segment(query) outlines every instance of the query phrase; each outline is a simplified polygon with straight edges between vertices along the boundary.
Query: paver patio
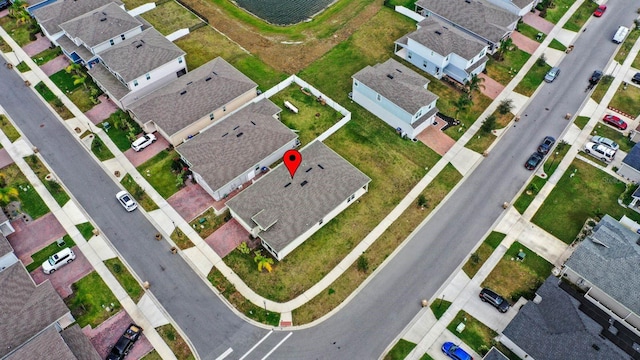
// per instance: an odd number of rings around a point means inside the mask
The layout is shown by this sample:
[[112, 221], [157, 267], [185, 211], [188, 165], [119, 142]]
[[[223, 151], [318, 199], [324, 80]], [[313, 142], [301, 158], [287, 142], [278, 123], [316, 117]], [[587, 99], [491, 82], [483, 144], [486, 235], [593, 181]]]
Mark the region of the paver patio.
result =
[[161, 136], [159, 134], [155, 133], [157, 141], [146, 148], [138, 152], [134, 151], [133, 149], [129, 149], [124, 152], [125, 157], [136, 167], [140, 166], [142, 164], [169, 147], [168, 141]]
[[237, 247], [244, 241], [249, 241], [249, 234], [235, 219], [231, 219], [204, 240], [219, 256], [223, 258]]
[[181, 216], [184, 219], [189, 222], [196, 218], [197, 216], [213, 206], [214, 200], [199, 184], [195, 184], [190, 181], [185, 181], [186, 186], [170, 197], [167, 201]]
[[55, 289], [62, 298], [66, 298], [73, 293], [71, 285], [81, 279], [92, 271], [94, 270], [91, 264], [82, 253], [76, 245], [72, 248], [77, 258], [71, 263], [48, 275], [44, 273], [40, 267], [30, 273], [37, 285], [45, 281], [45, 280], [49, 280]]
[[[95, 329], [93, 329], [88, 325], [82, 329], [83, 333], [89, 337], [90, 341], [102, 358], [106, 358], [111, 348], [117, 341], [122, 334], [133, 321], [126, 311], [122, 310], [108, 319]], [[144, 331], [142, 336], [135, 344], [127, 356], [127, 359], [139, 359], [152, 350], [152, 346], [145, 336]]]
[[26, 52], [29, 57], [36, 55], [47, 49], [51, 46], [51, 42], [47, 37], [37, 33], [36, 35], [37, 39], [22, 47], [25, 52]]
[[540, 45], [540, 43], [518, 32], [513, 32], [511, 36], [514, 44], [520, 49], [532, 55]]
[[13, 163], [14, 162], [10, 155], [7, 153], [6, 149], [2, 148], [1, 150], [0, 148], [0, 169], [1, 169]]
[[539, 11], [536, 9], [534, 13], [529, 12], [523, 16], [523, 22], [548, 35], [555, 26], [556, 25], [552, 23], [539, 16]]
[[96, 105], [84, 114], [91, 120], [92, 123], [96, 125], [102, 122], [119, 109], [115, 103], [109, 99], [104, 95], [98, 97], [100, 103]]
[[436, 116], [435, 120], [438, 124], [429, 126], [417, 136], [417, 139], [433, 150], [441, 156], [445, 154], [449, 149], [455, 145], [455, 141], [447, 135], [441, 130], [447, 123]]
[[504, 90], [505, 86], [494, 80], [485, 74], [481, 73], [477, 77], [484, 79], [483, 84], [485, 88], [481, 87], [480, 90], [482, 94], [492, 99], [494, 99]]
[[69, 65], [69, 60], [65, 55], [61, 55], [53, 59], [40, 66], [41, 70], [48, 76], [50, 76], [56, 73], [65, 68]]
[[7, 237], [17, 257], [22, 261], [25, 266], [32, 262], [31, 255], [60, 238], [64, 236], [66, 232], [53, 213], [48, 213], [40, 218], [27, 223], [21, 219], [10, 222], [16, 231]]

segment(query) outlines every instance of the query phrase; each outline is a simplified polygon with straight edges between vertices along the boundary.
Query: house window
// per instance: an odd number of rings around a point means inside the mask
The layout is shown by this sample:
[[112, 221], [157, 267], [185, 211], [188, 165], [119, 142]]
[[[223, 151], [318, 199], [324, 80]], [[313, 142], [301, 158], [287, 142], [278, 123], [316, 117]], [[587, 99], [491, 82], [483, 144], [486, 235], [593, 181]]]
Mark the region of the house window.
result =
[[377, 101], [381, 101], [381, 97], [380, 94], [377, 94]]
[[409, 51], [407, 56], [409, 60], [410, 59], [412, 58], [412, 53], [410, 52]]
[[110, 39], [109, 41], [111, 46], [113, 46], [115, 44], [113, 39]]
[[437, 75], [440, 71], [440, 68], [438, 67], [435, 68], [435, 72]]
[[426, 68], [427, 68], [427, 61], [425, 61], [427, 60], [423, 61], [423, 67]]
[[121, 40], [123, 40], [123, 42], [126, 38], [124, 34], [121, 34]]
[[347, 199], [347, 203], [348, 203], [355, 199], [355, 194], [353, 194]]
[[148, 72], [146, 75], [146, 79], [149, 80], [150, 80], [150, 75]]
[[420, 117], [422, 114], [422, 109], [421, 109], [416, 113], [415, 117], [416, 119]]
[[260, 165], [257, 165], [254, 170], [257, 171], [261, 170], [260, 169]]
[[209, 118], [210, 116], [210, 120], [214, 120], [214, 113], [210, 113]]
[[432, 52], [431, 50], [431, 56], [435, 55], [434, 54], [433, 50]]
[[136, 80], [133, 81], [134, 86], [138, 86], [138, 81]]
[[356, 86], [356, 88], [359, 84], [357, 80], [354, 80], [354, 86]]
[[180, 65], [183, 61], [183, 59], [181, 56], [178, 60], [178, 61]]

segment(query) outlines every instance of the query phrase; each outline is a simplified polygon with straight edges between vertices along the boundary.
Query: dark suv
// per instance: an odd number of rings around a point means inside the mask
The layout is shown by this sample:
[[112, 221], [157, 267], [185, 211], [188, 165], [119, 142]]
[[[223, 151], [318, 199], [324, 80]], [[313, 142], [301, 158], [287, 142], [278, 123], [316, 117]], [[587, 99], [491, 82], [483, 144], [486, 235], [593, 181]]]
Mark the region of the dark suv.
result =
[[640, 84], [640, 72], [636, 73], [635, 73], [631, 80], [633, 83]]
[[602, 71], [596, 70], [595, 70], [589, 80], [590, 84], [594, 85], [598, 83], [600, 80], [603, 74]]
[[510, 306], [507, 300], [501, 296], [489, 289], [483, 288], [479, 295], [480, 299], [484, 302], [487, 302], [492, 305], [496, 308], [503, 313], [507, 312]]
[[107, 360], [123, 360], [129, 352], [142, 333], [143, 329], [137, 325], [132, 323], [124, 332], [113, 347], [107, 357]]
[[0, 10], [3, 10], [7, 8], [11, 5], [9, 1], [10, 0], [0, 0]]

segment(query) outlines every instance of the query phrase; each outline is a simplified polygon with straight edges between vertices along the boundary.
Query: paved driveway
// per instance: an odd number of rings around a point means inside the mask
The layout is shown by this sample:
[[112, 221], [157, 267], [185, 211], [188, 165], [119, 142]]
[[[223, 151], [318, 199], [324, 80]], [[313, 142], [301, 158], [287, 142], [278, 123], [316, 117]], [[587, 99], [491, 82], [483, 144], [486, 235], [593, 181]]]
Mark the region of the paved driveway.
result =
[[104, 95], [98, 97], [100, 103], [96, 105], [84, 114], [91, 120], [92, 123], [96, 125], [102, 122], [108, 118], [112, 114], [118, 110], [118, 107], [109, 99]]
[[136, 167], [137, 167], [169, 147], [168, 141], [161, 136], [157, 132], [155, 133], [157, 141], [146, 148], [138, 152], [134, 151], [133, 149], [129, 149], [124, 152], [125, 157]]
[[219, 256], [223, 258], [237, 247], [244, 241], [249, 242], [249, 233], [234, 219], [232, 219], [222, 226], [204, 240]]
[[23, 47], [23, 50], [31, 57], [42, 52], [47, 49], [51, 46], [51, 42], [47, 37], [42, 35], [39, 33], [35, 35], [37, 36], [37, 40], [31, 42]]
[[529, 12], [523, 16], [523, 22], [548, 35], [554, 27], [556, 25], [552, 23], [539, 16], [539, 11], [535, 9], [535, 13]]
[[214, 204], [214, 199], [198, 184], [194, 184], [190, 181], [186, 181], [186, 186], [170, 197], [167, 201], [181, 216], [184, 219], [189, 222], [208, 209]]
[[511, 36], [514, 44], [520, 49], [532, 55], [540, 45], [537, 41], [533, 40], [518, 32], [513, 32]]
[[481, 73], [477, 76], [485, 80], [481, 83], [485, 86], [480, 88], [481, 93], [487, 96], [492, 99], [494, 99], [504, 90], [505, 86], [494, 80], [485, 74]]
[[71, 263], [64, 266], [50, 275], [44, 274], [40, 266], [31, 273], [32, 277], [37, 285], [43, 282], [48, 279], [62, 298], [65, 298], [72, 294], [71, 285], [81, 279], [95, 269], [92, 266], [76, 245], [72, 248], [76, 255], [76, 259]]
[[40, 66], [41, 70], [48, 76], [50, 76], [56, 73], [65, 68], [69, 65], [69, 61], [65, 55], [61, 55], [53, 59]]
[[417, 136], [417, 139], [433, 150], [440, 155], [444, 155], [449, 149], [455, 145], [455, 141], [447, 135], [441, 130], [447, 123], [437, 117], [436, 118], [437, 125], [433, 125], [429, 126]]
[[29, 222], [28, 223], [22, 220], [18, 220], [11, 222], [12, 226], [17, 231], [7, 237], [15, 253], [25, 266], [32, 262], [31, 255], [60, 238], [64, 236], [66, 232], [53, 213], [48, 213], [40, 218]]
[[[103, 359], [105, 359], [111, 348], [117, 341], [126, 328], [133, 322], [130, 316], [123, 309], [105, 321], [97, 328], [93, 329], [88, 325], [82, 329], [83, 333], [89, 337], [91, 343]], [[152, 346], [145, 336], [144, 331], [142, 336], [133, 347], [127, 356], [127, 359], [139, 359], [152, 350]]]
[[6, 149], [2, 148], [1, 150], [0, 148], [0, 169], [1, 169], [15, 162], [13, 160], [11, 157], [7, 152]]

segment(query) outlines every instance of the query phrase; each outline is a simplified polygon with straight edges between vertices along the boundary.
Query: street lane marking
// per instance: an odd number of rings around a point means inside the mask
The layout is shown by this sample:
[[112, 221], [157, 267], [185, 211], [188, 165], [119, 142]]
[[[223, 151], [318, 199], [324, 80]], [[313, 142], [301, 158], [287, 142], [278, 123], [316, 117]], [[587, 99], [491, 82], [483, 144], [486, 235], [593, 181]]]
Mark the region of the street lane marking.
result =
[[225, 358], [234, 351], [233, 350], [232, 348], [228, 348], [223, 354], [216, 358], [216, 360], [221, 360]]
[[290, 332], [287, 336], [278, 343], [270, 352], [265, 355], [262, 359], [263, 360], [267, 359], [270, 355], [290, 337], [293, 333], [294, 332]]
[[244, 359], [264, 341], [268, 337], [273, 333], [273, 330], [271, 330], [258, 342], [242, 356], [239, 360], [243, 360]]

